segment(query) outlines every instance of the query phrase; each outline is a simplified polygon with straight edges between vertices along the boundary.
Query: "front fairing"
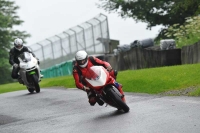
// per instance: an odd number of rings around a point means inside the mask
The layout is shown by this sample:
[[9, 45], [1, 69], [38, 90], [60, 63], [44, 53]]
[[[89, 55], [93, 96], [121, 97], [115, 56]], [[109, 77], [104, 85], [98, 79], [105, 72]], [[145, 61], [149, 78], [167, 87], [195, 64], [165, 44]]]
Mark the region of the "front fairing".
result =
[[108, 80], [109, 80], [109, 74], [105, 68], [101, 66], [93, 66], [89, 68], [86, 74], [85, 79], [89, 86], [94, 89], [98, 90], [106, 85]]
[[109, 73], [104, 67], [100, 66], [92, 66], [91, 69], [90, 67], [86, 73], [85, 79], [87, 83], [88, 86], [95, 91], [98, 97], [106, 103], [114, 107], [119, 108], [117, 104], [113, 100], [111, 96], [110, 98], [110, 93], [111, 91], [115, 93], [120, 96], [121, 96], [120, 92], [119, 91], [116, 87], [118, 87], [115, 84], [115, 79], [112, 77], [111, 77]]
[[23, 69], [27, 71], [30, 71], [36, 68], [34, 67], [37, 67], [38, 63], [37, 65], [37, 61], [36, 58], [33, 57], [31, 53], [27, 52], [23, 52], [25, 53], [20, 54], [18, 58], [20, 63], [19, 65], [21, 69]]

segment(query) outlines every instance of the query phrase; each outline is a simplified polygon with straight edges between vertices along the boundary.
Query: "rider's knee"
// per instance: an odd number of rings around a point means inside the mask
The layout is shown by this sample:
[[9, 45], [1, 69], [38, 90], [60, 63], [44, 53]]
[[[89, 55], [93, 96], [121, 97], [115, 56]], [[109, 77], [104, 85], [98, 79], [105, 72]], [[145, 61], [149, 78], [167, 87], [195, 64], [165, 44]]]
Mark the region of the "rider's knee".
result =
[[93, 106], [95, 105], [97, 100], [96, 99], [96, 94], [92, 91], [88, 91], [87, 93], [89, 101], [88, 99], [88, 101], [92, 107]]
[[11, 76], [13, 79], [17, 79], [18, 78], [18, 74], [12, 73]]
[[96, 97], [90, 97], [89, 100], [90, 105], [93, 106], [96, 104]]

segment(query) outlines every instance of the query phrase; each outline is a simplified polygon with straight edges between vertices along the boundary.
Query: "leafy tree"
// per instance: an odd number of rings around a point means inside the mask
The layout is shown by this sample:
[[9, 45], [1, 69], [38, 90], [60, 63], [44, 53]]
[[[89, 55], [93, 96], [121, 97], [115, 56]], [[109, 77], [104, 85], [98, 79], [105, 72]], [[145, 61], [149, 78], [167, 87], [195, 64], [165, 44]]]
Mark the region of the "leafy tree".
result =
[[185, 22], [185, 18], [190, 17], [199, 13], [200, 13], [200, 7], [199, 9], [200, 1], [200, 0], [100, 0], [101, 2], [100, 6], [99, 7], [104, 9], [109, 12], [116, 12], [123, 18], [132, 18], [136, 20], [137, 23], [139, 21], [147, 23], [147, 29], [150, 29], [155, 26], [159, 25], [163, 25], [165, 29], [162, 29], [159, 36], [164, 36], [164, 32], [167, 28], [167, 27], [172, 25], [175, 24], [182, 24]]
[[173, 24], [175, 25], [170, 26], [165, 34], [168, 37], [172, 37], [176, 39], [177, 45], [179, 47], [181, 47], [189, 44], [193, 44], [200, 40], [200, 16], [193, 16], [195, 17], [190, 17], [186, 18], [186, 22], [182, 25], [178, 24]]
[[0, 0], [0, 84], [7, 83], [12, 81], [11, 74], [11, 67], [8, 61], [9, 55], [8, 57], [9, 51], [10, 49], [13, 44], [14, 39], [18, 37], [22, 38], [23, 40], [24, 38], [31, 36], [24, 31], [22, 31], [14, 30], [13, 27], [14, 26], [22, 24], [24, 22], [18, 17], [16, 12], [19, 7], [15, 5], [15, 2], [8, 0]]

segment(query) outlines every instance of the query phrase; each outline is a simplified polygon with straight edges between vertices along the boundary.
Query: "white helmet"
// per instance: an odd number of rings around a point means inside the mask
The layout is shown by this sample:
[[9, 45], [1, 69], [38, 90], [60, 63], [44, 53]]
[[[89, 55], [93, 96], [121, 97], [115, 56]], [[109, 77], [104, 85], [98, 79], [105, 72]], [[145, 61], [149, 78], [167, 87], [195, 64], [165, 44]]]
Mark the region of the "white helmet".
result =
[[75, 58], [79, 66], [83, 68], [87, 66], [88, 62], [88, 56], [86, 52], [87, 51], [81, 50], [77, 52], [75, 56]]
[[23, 49], [23, 43], [22, 39], [18, 38], [14, 40], [14, 45], [17, 50], [20, 51]]

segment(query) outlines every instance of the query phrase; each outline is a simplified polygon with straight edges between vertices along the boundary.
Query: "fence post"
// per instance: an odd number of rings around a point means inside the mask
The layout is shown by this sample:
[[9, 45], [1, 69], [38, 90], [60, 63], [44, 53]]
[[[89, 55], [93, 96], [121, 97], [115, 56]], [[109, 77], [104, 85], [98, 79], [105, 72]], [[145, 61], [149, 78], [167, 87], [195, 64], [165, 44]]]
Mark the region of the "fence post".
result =
[[42, 50], [43, 59], [45, 60], [44, 49], [42, 45], [38, 43], [35, 43], [40, 46], [41, 46]]
[[[100, 25], [101, 37], [103, 40], [103, 35], [101, 22], [99, 19], [95, 18], [94, 19], [98, 21], [99, 21]], [[104, 49], [103, 47], [104, 51], [104, 54], [106, 52], [105, 47], [104, 45]]]
[[86, 23], [90, 25], [91, 25], [92, 29], [93, 41], [94, 53], [96, 53], [95, 42], [94, 33], [94, 29], [93, 24], [92, 24], [87, 21]]
[[60, 36], [56, 35], [54, 35], [60, 39], [61, 49], [62, 56], [64, 56], [63, 51], [64, 50], [66, 54], [67, 54], [65, 50], [62, 45], [62, 38]]
[[76, 47], [77, 51], [78, 51], [77, 38], [76, 31], [75, 31], [71, 29], [68, 29], [75, 33], [75, 37]]
[[43, 59], [44, 63], [44, 67], [46, 67], [45, 59], [44, 50], [43, 46], [41, 44], [37, 43], [36, 44], [40, 46], [41, 46], [42, 50]]
[[63, 33], [67, 34], [69, 37], [69, 42], [70, 54], [72, 54], [71, 44], [71, 40], [70, 42], [71, 38], [70, 34], [64, 31]]
[[54, 59], [55, 58], [54, 55], [53, 46], [53, 42], [51, 40], [47, 39], [45, 39], [51, 43], [52, 50], [53, 58]]
[[109, 27], [108, 29], [109, 26], [108, 21], [108, 17], [105, 15], [101, 13], [99, 14], [105, 17], [106, 17], [107, 28], [108, 38], [110, 40]]
[[77, 26], [83, 30], [83, 36], [85, 48], [86, 51], [86, 44], [85, 33], [85, 29], [79, 25]]

